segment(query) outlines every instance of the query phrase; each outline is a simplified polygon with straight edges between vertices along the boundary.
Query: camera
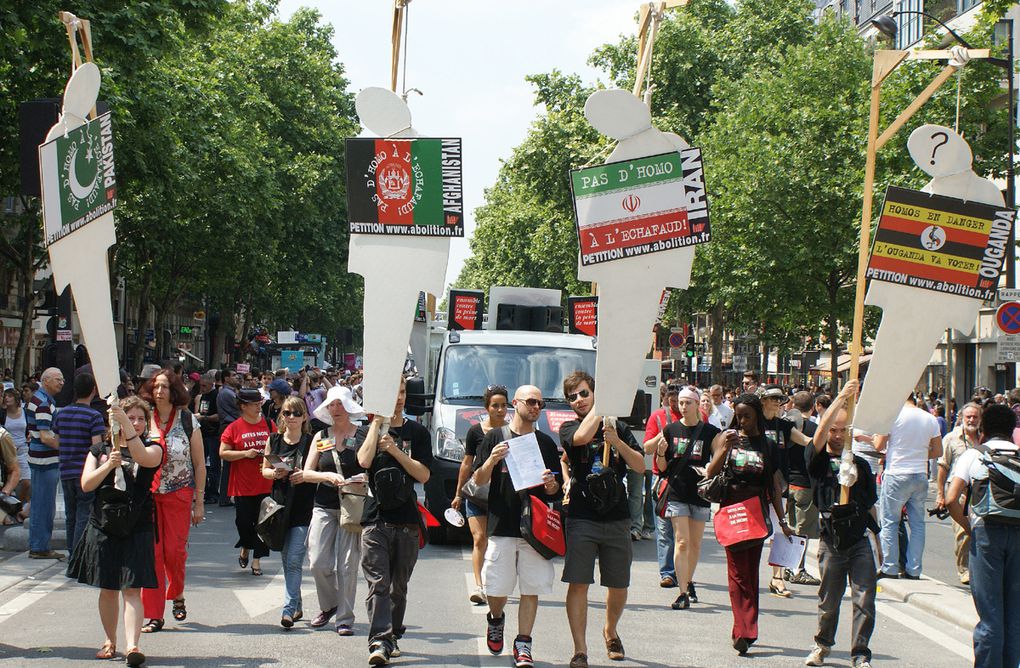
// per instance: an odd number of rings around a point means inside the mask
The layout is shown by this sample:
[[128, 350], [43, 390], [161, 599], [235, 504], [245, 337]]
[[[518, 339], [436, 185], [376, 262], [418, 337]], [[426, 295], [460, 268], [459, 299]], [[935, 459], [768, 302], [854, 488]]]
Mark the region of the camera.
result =
[[946, 519], [949, 515], [949, 510], [944, 508], [940, 509], [936, 508], [927, 509], [927, 513], [929, 517], [935, 516], [939, 519]]

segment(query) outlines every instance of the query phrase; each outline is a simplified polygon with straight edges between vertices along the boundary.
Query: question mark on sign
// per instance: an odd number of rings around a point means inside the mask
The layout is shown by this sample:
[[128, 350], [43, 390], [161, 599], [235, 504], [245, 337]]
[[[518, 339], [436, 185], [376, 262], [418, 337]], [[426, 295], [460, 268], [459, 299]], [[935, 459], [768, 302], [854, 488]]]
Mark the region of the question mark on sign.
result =
[[930, 165], [935, 165], [935, 154], [939, 148], [946, 145], [949, 141], [948, 133], [940, 131], [932, 134], [930, 139], [935, 140], [937, 136], [942, 138], [941, 142], [934, 145], [932, 149]]

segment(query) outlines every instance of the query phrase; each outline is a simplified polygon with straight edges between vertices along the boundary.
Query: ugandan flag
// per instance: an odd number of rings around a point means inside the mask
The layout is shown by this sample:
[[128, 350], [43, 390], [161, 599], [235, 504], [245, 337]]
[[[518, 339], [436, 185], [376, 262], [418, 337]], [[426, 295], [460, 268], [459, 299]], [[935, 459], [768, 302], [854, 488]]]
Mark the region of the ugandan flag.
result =
[[1002, 262], [998, 246], [1001, 239], [1005, 208], [895, 187], [888, 187], [868, 266], [867, 277], [949, 293], [984, 298], [996, 285]]
[[350, 231], [354, 233], [457, 237], [464, 236], [461, 143], [460, 139], [346, 139], [346, 177]]

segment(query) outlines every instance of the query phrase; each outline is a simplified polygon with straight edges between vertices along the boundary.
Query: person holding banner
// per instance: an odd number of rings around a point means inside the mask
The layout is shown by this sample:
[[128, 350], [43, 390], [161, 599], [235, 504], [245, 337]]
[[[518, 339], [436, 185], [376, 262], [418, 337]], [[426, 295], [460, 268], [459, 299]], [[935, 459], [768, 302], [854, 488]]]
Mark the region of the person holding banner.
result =
[[[786, 522], [781, 503], [783, 480], [777, 465], [778, 455], [775, 447], [765, 434], [765, 418], [761, 401], [756, 394], [742, 394], [734, 402], [734, 427], [724, 432], [724, 437], [713, 442], [713, 457], [706, 470], [706, 478], [712, 478], [726, 471], [727, 478], [716, 520], [717, 539], [722, 543], [720, 515], [725, 516], [724, 509], [738, 504], [744, 507], [744, 515], [767, 527], [768, 519], [767, 501], [772, 504], [784, 535], [789, 536], [793, 534]], [[728, 586], [734, 621], [731, 634], [733, 645], [740, 655], [745, 655], [758, 636], [759, 584], [759, 568], [763, 544], [770, 532], [766, 529], [761, 537], [726, 546]]]
[[[120, 597], [124, 602], [123, 618], [129, 649], [126, 658], [128, 666], [143, 665], [145, 657], [138, 647], [143, 620], [142, 587], [156, 587], [154, 544], [154, 517], [151, 487], [163, 456], [160, 445], [146, 440], [151, 417], [149, 405], [138, 397], [130, 397], [109, 410], [110, 422], [119, 426], [120, 433], [112, 444], [92, 445], [80, 480], [84, 492], [96, 492], [90, 520], [69, 561], [67, 575], [78, 582], [100, 588], [99, 613], [105, 636], [104, 644], [96, 655], [97, 660], [115, 658]], [[122, 516], [111, 511], [126, 504], [131, 508], [131, 513]]]
[[847, 438], [847, 419], [846, 404], [860, 386], [857, 380], [849, 380], [822, 417], [806, 455], [816, 506], [822, 514], [818, 558], [821, 583], [819, 589], [818, 629], [814, 638], [815, 644], [804, 664], [822, 667], [834, 644], [840, 606], [849, 579], [853, 608], [851, 664], [854, 668], [870, 668], [871, 653], [869, 643], [875, 624], [876, 571], [873, 552], [866, 533], [869, 528], [877, 533], [878, 526], [875, 505], [878, 499], [875, 480], [866, 459], [853, 455], [857, 478], [849, 488], [849, 504], [841, 504], [840, 461]]

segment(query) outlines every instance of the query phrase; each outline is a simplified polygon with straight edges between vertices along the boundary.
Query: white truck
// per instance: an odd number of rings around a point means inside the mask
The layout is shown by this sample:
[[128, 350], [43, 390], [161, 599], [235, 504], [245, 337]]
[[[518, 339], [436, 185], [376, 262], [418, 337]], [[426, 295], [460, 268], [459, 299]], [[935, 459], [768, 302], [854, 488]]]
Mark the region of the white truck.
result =
[[[430, 530], [431, 542], [444, 542], [451, 533], [464, 533], [446, 523], [443, 515], [456, 493], [459, 468], [464, 455], [464, 439], [471, 426], [488, 417], [481, 398], [488, 387], [492, 385], [506, 386], [510, 399], [519, 385], [532, 384], [540, 388], [546, 403], [537, 427], [558, 441], [559, 426], [576, 417], [563, 395], [562, 383], [565, 377], [576, 370], [584, 370], [594, 376], [597, 338], [564, 332], [560, 292], [556, 290], [492, 287], [489, 294], [488, 315], [481, 330], [447, 330], [445, 318], [417, 323], [412, 335], [411, 354], [420, 375], [420, 380], [408, 384], [408, 413], [421, 415], [432, 436], [434, 458], [430, 479], [424, 487], [426, 507], [443, 525]], [[659, 362], [650, 359], [646, 373], [640, 380], [641, 396], [636, 396], [634, 422], [642, 427], [650, 409], [658, 406]]]

